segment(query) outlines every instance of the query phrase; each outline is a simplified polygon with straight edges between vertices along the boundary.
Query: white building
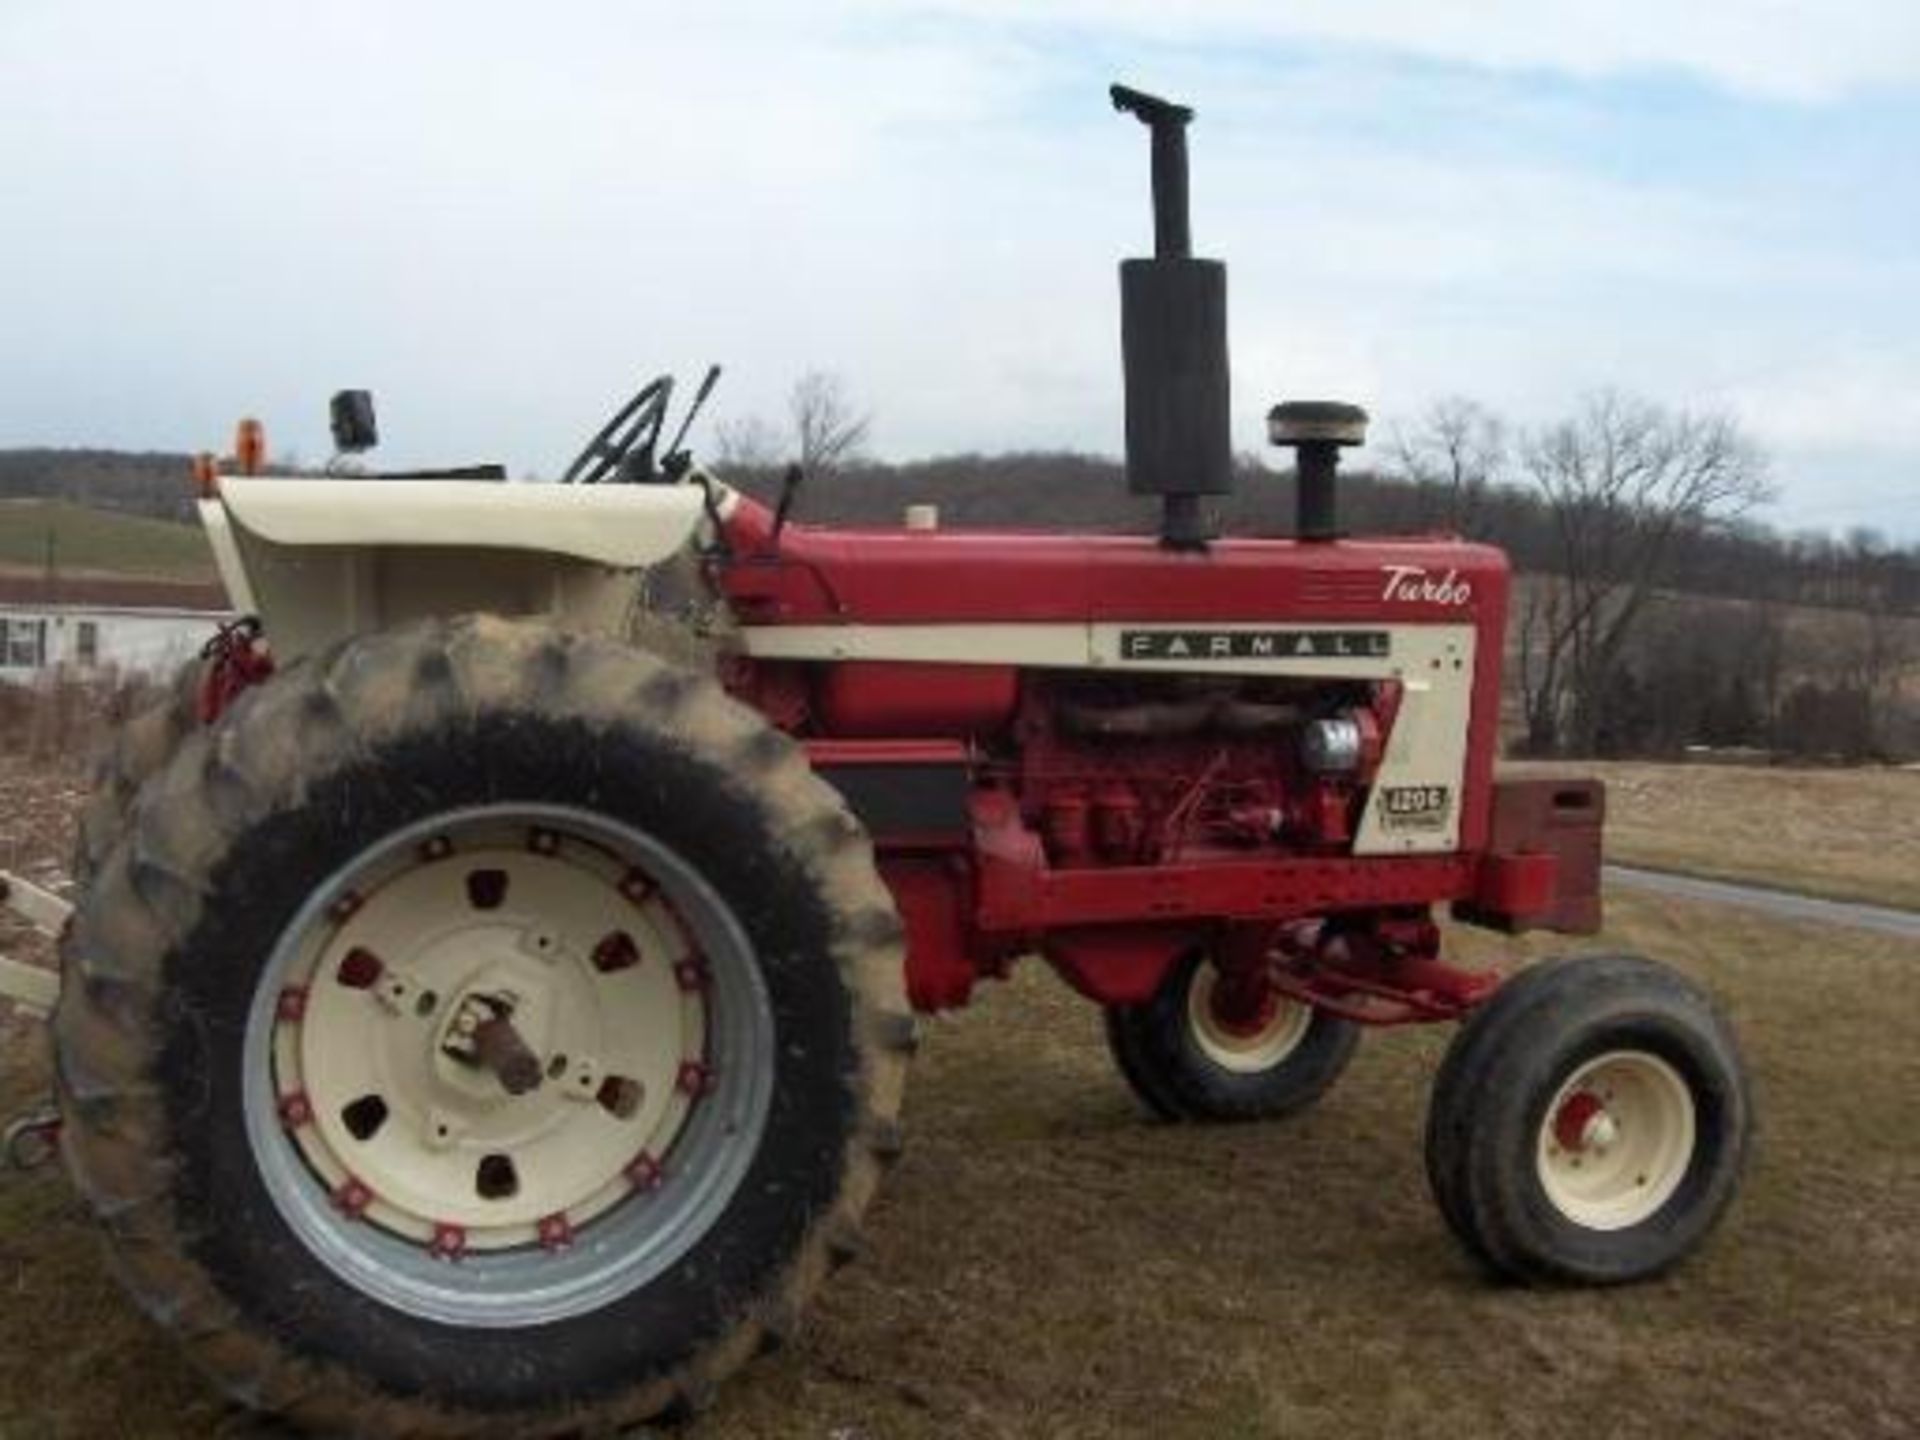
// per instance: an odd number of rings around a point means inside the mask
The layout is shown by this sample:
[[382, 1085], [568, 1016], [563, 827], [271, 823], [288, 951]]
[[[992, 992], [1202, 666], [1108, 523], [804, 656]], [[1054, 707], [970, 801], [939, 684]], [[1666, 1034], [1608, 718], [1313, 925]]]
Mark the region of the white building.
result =
[[119, 579], [57, 579], [0, 576], [0, 682], [28, 683], [55, 669], [82, 674], [108, 670], [165, 675], [195, 656], [220, 624], [231, 617], [218, 587]]

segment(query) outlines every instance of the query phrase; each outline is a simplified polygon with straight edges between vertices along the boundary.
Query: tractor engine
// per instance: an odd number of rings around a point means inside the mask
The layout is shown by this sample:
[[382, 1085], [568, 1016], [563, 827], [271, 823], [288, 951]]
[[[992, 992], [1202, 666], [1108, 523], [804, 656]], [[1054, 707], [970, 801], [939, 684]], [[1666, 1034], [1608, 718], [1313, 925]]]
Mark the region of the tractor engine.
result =
[[1014, 727], [1017, 757], [988, 770], [1019, 795], [1022, 817], [1042, 835], [1050, 865], [1158, 865], [1183, 857], [1267, 852], [1331, 854], [1350, 847], [1398, 693], [1391, 684], [1317, 684], [1286, 679], [1177, 677], [1148, 681], [1047, 671], [1028, 680]]

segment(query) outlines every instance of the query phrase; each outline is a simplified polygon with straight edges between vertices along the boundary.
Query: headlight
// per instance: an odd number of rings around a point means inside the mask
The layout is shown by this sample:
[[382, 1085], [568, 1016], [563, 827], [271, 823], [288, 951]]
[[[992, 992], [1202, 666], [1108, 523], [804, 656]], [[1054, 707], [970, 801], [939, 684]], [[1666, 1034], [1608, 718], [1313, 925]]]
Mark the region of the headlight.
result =
[[1338, 717], [1310, 721], [1302, 734], [1300, 756], [1303, 764], [1309, 771], [1320, 774], [1350, 773], [1358, 769], [1361, 757], [1362, 737], [1360, 725], [1351, 718]]

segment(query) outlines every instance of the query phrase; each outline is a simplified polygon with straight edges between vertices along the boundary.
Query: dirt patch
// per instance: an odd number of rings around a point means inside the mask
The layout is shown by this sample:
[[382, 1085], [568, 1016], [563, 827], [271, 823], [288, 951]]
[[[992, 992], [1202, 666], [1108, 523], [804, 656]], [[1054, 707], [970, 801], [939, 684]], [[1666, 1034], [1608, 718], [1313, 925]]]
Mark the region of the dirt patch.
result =
[[[1920, 1426], [1920, 1321], [1910, 1290], [1920, 1259], [1919, 1085], [1919, 1010], [1910, 945], [1634, 895], [1614, 900], [1605, 945], [1643, 950], [1700, 975], [1728, 1001], [1755, 1072], [1763, 1135], [1746, 1192], [1710, 1248], [1667, 1280], [1613, 1292], [1520, 1290], [1489, 1283], [1454, 1247], [1427, 1197], [1419, 1152], [1427, 1083], [1447, 1035], [1441, 1031], [1377, 1034], [1324, 1103], [1290, 1124], [1180, 1128], [1147, 1121], [1109, 1068], [1096, 1012], [1033, 967], [965, 1013], [934, 1023], [908, 1094], [908, 1150], [873, 1212], [870, 1254], [830, 1285], [797, 1344], [739, 1377], [685, 1437], [1125, 1437], [1590, 1436], [1913, 1435]], [[92, 1228], [55, 1174], [0, 1181], [0, 1435], [177, 1437], [254, 1433], [210, 1395], [107, 1277]], [[32, 858], [62, 855], [71, 779], [0, 767], [0, 847], [16, 832]], [[41, 1056], [15, 1042], [5, 1054], [5, 1095], [21, 1099], [41, 1084]], [[1559, 947], [1464, 933], [1461, 952], [1492, 964]]]
[[[47, 886], [64, 882], [67, 861], [72, 852], [75, 816], [86, 792], [83, 766], [76, 761], [37, 762], [21, 756], [0, 753], [0, 868]], [[0, 948], [13, 957], [52, 965], [51, 946], [30, 927], [5, 910], [0, 910]]]

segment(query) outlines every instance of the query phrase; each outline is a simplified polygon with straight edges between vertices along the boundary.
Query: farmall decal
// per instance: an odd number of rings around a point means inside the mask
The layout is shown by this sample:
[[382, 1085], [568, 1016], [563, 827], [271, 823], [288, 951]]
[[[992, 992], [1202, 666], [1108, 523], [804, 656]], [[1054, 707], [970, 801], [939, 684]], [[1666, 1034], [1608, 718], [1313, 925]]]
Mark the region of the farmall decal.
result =
[[1452, 793], [1450, 787], [1435, 785], [1382, 787], [1377, 802], [1381, 827], [1388, 832], [1437, 831], [1445, 828], [1452, 810]]
[[1215, 661], [1312, 658], [1316, 659], [1383, 658], [1390, 655], [1390, 634], [1385, 631], [1281, 630], [1220, 630], [1160, 631], [1128, 630], [1121, 633], [1120, 653], [1122, 660], [1182, 660]]
[[1452, 568], [1437, 576], [1424, 567], [1399, 565], [1383, 566], [1384, 581], [1383, 600], [1458, 606], [1465, 606], [1472, 600], [1473, 591], [1471, 583]]

